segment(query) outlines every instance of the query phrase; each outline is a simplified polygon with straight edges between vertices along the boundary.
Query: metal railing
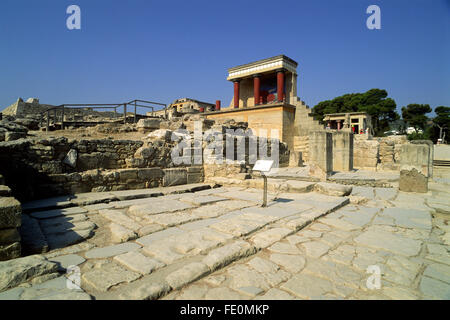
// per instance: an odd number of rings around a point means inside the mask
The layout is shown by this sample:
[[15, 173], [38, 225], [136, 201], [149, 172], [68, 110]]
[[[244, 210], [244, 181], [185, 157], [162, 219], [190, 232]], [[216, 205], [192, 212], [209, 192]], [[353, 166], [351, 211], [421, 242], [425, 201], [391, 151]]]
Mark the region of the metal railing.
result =
[[[53, 122], [56, 127], [58, 120], [58, 112], [61, 120], [61, 129], [64, 130], [64, 122], [70, 122], [64, 120], [66, 110], [86, 110], [86, 108], [92, 109], [92, 112], [95, 109], [109, 109], [114, 110], [115, 119], [119, 114], [117, 111], [118, 108], [123, 108], [123, 123], [126, 124], [127, 122], [127, 106], [134, 107], [133, 118], [133, 123], [137, 123], [137, 108], [147, 108], [152, 110], [152, 117], [155, 113], [155, 106], [163, 106], [164, 114], [166, 117], [167, 109], [167, 105], [162, 103], [143, 100], [136, 99], [129, 102], [124, 103], [112, 104], [65, 104], [57, 106], [50, 108], [45, 111], [40, 113], [40, 124], [41, 124], [46, 114], [46, 131], [49, 131], [51, 117], [53, 114]], [[85, 120], [80, 122], [86, 122]]]

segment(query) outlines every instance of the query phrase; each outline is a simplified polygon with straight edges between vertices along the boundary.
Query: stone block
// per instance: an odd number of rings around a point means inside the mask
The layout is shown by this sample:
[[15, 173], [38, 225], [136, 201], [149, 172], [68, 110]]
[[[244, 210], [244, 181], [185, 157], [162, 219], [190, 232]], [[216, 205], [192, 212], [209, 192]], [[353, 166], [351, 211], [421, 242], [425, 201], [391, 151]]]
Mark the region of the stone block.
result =
[[162, 177], [163, 175], [163, 171], [161, 170], [162, 169], [157, 167], [155, 168], [151, 168], [139, 169], [137, 173], [139, 180], [143, 180], [158, 179]]
[[119, 176], [121, 181], [125, 182], [128, 180], [136, 180], [137, 178], [137, 174], [138, 170], [136, 169], [125, 169], [123, 170], [119, 170]]
[[16, 242], [20, 242], [21, 239], [18, 230], [15, 228], [12, 228], [8, 229], [4, 229], [0, 230], [0, 245], [9, 244]]
[[21, 205], [19, 201], [12, 197], [0, 197], [0, 229], [9, 228], [13, 228], [21, 226]]
[[353, 155], [354, 146], [354, 137], [352, 133], [340, 131], [333, 133], [332, 141], [333, 145], [332, 149], [333, 151], [332, 158], [333, 156], [333, 171], [349, 171], [353, 170], [353, 160], [354, 154]]
[[417, 168], [419, 172], [420, 172], [427, 177], [431, 177], [432, 159], [431, 154], [433, 149], [427, 144], [405, 144], [401, 146], [400, 160], [401, 170], [405, 166], [413, 166]]
[[289, 160], [289, 167], [303, 167], [303, 163], [302, 152], [294, 151], [290, 151]]
[[202, 173], [187, 173], [187, 184], [189, 184], [200, 183], [204, 181], [204, 178]]
[[148, 132], [154, 130], [160, 129], [161, 119], [156, 118], [154, 119], [143, 119], [139, 120], [136, 126], [139, 132]]
[[309, 133], [309, 160], [310, 164], [315, 164], [326, 173], [330, 173], [333, 169], [333, 138], [331, 132], [321, 131], [314, 131]]
[[402, 166], [400, 171], [399, 188], [400, 191], [409, 192], [413, 192], [424, 193], [428, 192], [428, 177], [415, 167], [409, 166]]
[[169, 169], [163, 169], [164, 174], [163, 179], [163, 187], [164, 187], [187, 184], [187, 172], [185, 168], [173, 168]]
[[[4, 261], [14, 259], [20, 257], [21, 253], [21, 249], [20, 242], [15, 242], [15, 243], [3, 245], [0, 245], [0, 261]], [[0, 270], [1, 272], [1, 268], [0, 266]]]
[[31, 256], [4, 262], [0, 262], [0, 291], [11, 288], [36, 277], [56, 272], [58, 268], [58, 264], [48, 261], [45, 257], [38, 255]]

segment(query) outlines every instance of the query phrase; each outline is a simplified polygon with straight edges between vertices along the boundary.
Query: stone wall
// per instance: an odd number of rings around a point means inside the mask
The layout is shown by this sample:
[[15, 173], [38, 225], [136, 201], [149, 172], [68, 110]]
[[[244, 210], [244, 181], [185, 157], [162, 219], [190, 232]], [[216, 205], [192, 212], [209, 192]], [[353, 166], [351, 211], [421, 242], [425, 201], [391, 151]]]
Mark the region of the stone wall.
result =
[[27, 200], [60, 194], [95, 191], [120, 190], [127, 188], [155, 187], [162, 185], [162, 177], [161, 168], [174, 167], [170, 155], [172, 145], [164, 141], [147, 141], [113, 140], [106, 139], [98, 140], [69, 140], [61, 136], [60, 138], [38, 139], [21, 139], [13, 141], [0, 143], [0, 170], [14, 193], [20, 200]]
[[354, 167], [358, 169], [376, 171], [398, 171], [400, 168], [400, 155], [402, 146], [409, 143], [407, 140], [406, 136], [388, 136], [390, 137], [376, 138], [372, 140], [360, 139], [355, 139], [354, 144]]
[[21, 204], [15, 198], [11, 196], [11, 191], [5, 184], [4, 178], [0, 174], [0, 261], [3, 261], [20, 257], [21, 253], [21, 247], [20, 243], [21, 239], [18, 230], [21, 225]]

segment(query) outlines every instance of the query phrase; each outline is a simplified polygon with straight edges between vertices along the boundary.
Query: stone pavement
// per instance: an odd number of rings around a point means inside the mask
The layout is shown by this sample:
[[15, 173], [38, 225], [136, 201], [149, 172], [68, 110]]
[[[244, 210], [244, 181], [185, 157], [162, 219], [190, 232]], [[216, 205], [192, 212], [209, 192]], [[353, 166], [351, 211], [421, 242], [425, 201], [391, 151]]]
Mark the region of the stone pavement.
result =
[[[256, 180], [253, 186], [210, 188], [204, 185], [161, 188], [157, 191], [141, 190], [113, 193], [86, 194], [75, 199], [55, 199], [25, 205], [34, 226], [40, 227], [44, 239], [48, 241], [49, 252], [0, 263], [0, 299], [283, 299], [450, 299], [450, 228], [449, 224], [450, 202], [448, 186], [430, 183], [430, 192], [426, 194], [410, 194], [398, 192], [396, 188], [351, 187], [321, 182], [320, 188], [313, 182], [282, 180], [283, 189], [269, 191], [267, 208], [260, 208], [262, 192]], [[367, 284], [377, 287], [376, 271], [380, 270], [380, 288], [369, 289]], [[34, 247], [42, 246], [42, 238], [37, 237]], [[77, 272], [67, 274], [67, 269]]]

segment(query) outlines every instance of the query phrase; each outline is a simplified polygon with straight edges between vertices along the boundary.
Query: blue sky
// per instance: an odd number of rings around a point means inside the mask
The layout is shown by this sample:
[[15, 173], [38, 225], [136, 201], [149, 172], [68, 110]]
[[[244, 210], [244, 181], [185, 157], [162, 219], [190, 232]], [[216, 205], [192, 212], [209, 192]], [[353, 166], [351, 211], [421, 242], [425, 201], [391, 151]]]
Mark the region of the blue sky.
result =
[[[127, 1], [85, 0], [0, 0], [0, 110], [14, 102], [18, 98], [39, 97], [42, 103], [54, 104], [71, 103], [112, 103], [129, 101], [136, 98], [169, 103], [178, 98], [187, 97], [213, 102], [219, 98], [224, 106], [232, 100], [233, 85], [226, 80], [227, 68], [280, 54], [284, 54], [299, 62], [298, 95], [310, 106], [345, 93], [363, 92], [372, 88], [386, 89], [399, 108], [409, 103], [428, 103], [433, 108], [440, 105], [450, 105], [450, 0], [355, 0], [279, 1], [247, 0], [171, 1], [131, 0]], [[66, 8], [73, 3], [81, 7], [82, 30], [67, 30], [66, 25]], [[366, 7], [376, 3], [381, 9], [381, 30], [366, 29]]]

